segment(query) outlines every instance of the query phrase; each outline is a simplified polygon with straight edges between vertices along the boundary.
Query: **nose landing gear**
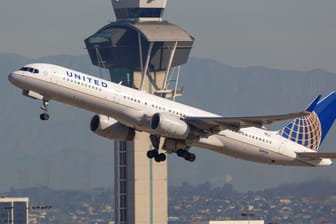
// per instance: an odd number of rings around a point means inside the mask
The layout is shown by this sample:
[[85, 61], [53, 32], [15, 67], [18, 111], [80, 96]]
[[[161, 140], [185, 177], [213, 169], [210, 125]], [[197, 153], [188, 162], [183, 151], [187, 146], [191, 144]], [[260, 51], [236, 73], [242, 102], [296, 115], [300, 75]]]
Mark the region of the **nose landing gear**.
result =
[[40, 119], [43, 120], [48, 120], [50, 116], [49, 117], [48, 108], [48, 100], [44, 99], [43, 98], [42, 105], [40, 108], [44, 111], [42, 112], [44, 113], [40, 114]]

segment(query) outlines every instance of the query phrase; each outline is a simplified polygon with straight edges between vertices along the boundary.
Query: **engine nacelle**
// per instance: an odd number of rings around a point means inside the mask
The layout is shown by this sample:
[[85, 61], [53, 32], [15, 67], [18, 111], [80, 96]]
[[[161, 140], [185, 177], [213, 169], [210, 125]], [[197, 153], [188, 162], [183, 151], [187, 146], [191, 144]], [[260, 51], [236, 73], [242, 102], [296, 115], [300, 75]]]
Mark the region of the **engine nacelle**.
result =
[[150, 123], [151, 128], [155, 133], [156, 134], [165, 137], [177, 139], [185, 139], [189, 136], [190, 132], [190, 128], [188, 124], [184, 121], [179, 118], [168, 113], [158, 113], [154, 114], [151, 120], [151, 125]]
[[95, 115], [91, 120], [90, 125], [90, 129], [96, 134], [102, 137], [104, 137], [113, 140], [130, 141], [134, 139], [135, 133], [134, 129], [128, 127], [124, 125], [112, 118], [102, 115]]

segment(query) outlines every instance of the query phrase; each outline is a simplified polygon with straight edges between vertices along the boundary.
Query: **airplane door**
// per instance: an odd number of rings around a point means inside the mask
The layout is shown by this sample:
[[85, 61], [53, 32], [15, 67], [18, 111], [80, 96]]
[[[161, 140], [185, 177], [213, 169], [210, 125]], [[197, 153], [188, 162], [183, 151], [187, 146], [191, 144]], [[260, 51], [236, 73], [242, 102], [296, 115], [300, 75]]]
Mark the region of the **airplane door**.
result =
[[56, 71], [43, 71], [43, 75], [47, 80], [55, 83], [57, 82], [57, 78]]

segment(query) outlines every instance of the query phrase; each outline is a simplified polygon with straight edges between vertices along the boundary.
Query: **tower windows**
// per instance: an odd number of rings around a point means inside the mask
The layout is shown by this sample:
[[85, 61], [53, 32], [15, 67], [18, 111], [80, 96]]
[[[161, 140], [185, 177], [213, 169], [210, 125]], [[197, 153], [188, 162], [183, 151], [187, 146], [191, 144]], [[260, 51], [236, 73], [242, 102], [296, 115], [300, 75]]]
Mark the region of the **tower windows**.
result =
[[138, 18], [142, 17], [147, 18], [158, 18], [162, 17], [164, 10], [163, 8], [115, 8], [115, 13], [117, 18], [123, 19], [132, 18]]

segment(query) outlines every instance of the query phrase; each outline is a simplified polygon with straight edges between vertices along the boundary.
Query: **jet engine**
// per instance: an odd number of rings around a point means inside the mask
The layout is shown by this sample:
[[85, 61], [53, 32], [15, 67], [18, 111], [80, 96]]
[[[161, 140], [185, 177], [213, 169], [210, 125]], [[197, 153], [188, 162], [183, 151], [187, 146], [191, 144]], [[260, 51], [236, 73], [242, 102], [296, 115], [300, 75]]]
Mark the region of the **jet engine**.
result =
[[181, 117], [174, 116], [168, 113], [157, 113], [152, 116], [152, 117], [150, 125], [151, 129], [158, 135], [170, 138], [179, 139], [185, 139], [189, 136], [190, 132], [190, 128], [188, 124], [184, 121], [179, 118]]
[[107, 139], [115, 140], [130, 141], [134, 139], [135, 133], [134, 129], [128, 127], [124, 125], [112, 118], [102, 115], [95, 115], [91, 120], [90, 125], [90, 129], [96, 134], [102, 137], [109, 138]]

